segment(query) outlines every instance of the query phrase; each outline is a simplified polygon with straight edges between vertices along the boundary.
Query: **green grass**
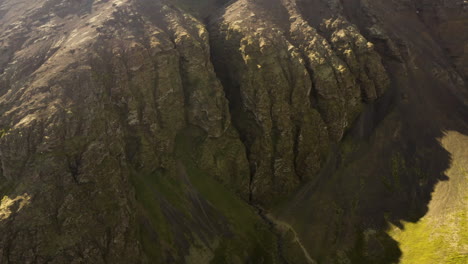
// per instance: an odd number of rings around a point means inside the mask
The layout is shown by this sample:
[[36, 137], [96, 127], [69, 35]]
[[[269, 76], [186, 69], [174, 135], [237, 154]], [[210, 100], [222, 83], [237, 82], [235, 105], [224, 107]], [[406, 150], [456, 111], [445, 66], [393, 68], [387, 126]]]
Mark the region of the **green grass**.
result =
[[[180, 190], [175, 186], [173, 186], [170, 180], [165, 179], [165, 176], [158, 173], [148, 173], [134, 172], [134, 175], [131, 177], [133, 185], [135, 189], [136, 199], [141, 207], [140, 211], [143, 217], [148, 223], [152, 229], [157, 230], [158, 240], [152, 239], [150, 232], [144, 225], [140, 226], [140, 238], [143, 248], [149, 259], [153, 260], [162, 259], [161, 244], [162, 243], [169, 247], [173, 246], [174, 238], [170, 228], [170, 224], [165, 217], [160, 206], [160, 202], [155, 192], [162, 190], [161, 194], [167, 194], [167, 199], [175, 204], [179, 204], [181, 198], [176, 196]], [[170, 192], [174, 190], [174, 194]]]
[[447, 216], [447, 219], [437, 221], [432, 219], [424, 219], [417, 223], [406, 223], [404, 231], [394, 227], [390, 234], [393, 238], [400, 242], [400, 246], [403, 252], [401, 264], [413, 264], [417, 263], [432, 264], [446, 263], [461, 264], [468, 263], [468, 256], [467, 252], [461, 254], [464, 244], [465, 248], [468, 242], [467, 237], [468, 232], [467, 225], [468, 221], [466, 212], [458, 212]]
[[[221, 182], [212, 175], [206, 172], [196, 160], [203, 155], [202, 151], [213, 151], [204, 149], [206, 137], [202, 130], [192, 127], [181, 132], [177, 137], [175, 154], [169, 154], [174, 160], [174, 168], [170, 168], [153, 171], [134, 171], [131, 176], [140, 213], [139, 222], [140, 240], [150, 263], [163, 263], [165, 258], [170, 254], [179, 260], [203, 260], [204, 264], [210, 258], [212, 263], [225, 263], [232, 258], [237, 258], [243, 263], [248, 259], [258, 264], [263, 260], [273, 264], [276, 256], [276, 238], [263, 221], [249, 205]], [[207, 234], [210, 238], [209, 248], [201, 241], [190, 223], [197, 217], [194, 213], [193, 202], [189, 196], [189, 192], [195, 192], [203, 199], [207, 201], [220, 217], [207, 220], [213, 223], [227, 224], [230, 233], [220, 232], [217, 228], [212, 229], [214, 236]], [[161, 206], [163, 200], [180, 213], [179, 220], [176, 225], [165, 215]], [[190, 246], [190, 256], [183, 256], [177, 240], [184, 239]], [[189, 233], [176, 234], [175, 229], [182, 223], [183, 230], [190, 230]], [[189, 181], [188, 185], [183, 179], [186, 175]]]
[[[466, 166], [468, 159], [468, 137], [455, 132], [448, 132], [441, 140], [441, 144], [451, 153], [452, 163], [446, 173], [450, 180], [439, 182], [432, 194], [432, 199], [429, 205], [429, 211], [418, 223], [405, 223], [403, 230], [393, 226], [388, 233], [398, 242], [403, 253], [400, 264], [463, 264], [468, 263], [468, 172]], [[416, 174], [422, 179], [426, 176]], [[417, 170], [411, 170], [417, 173]]]
[[222, 239], [221, 244], [215, 252], [215, 257], [211, 263], [225, 263], [231, 256], [248, 257], [255, 263], [262, 259], [268, 261], [265, 263], [273, 263], [276, 253], [276, 239], [273, 233], [269, 231], [267, 227], [256, 213], [253, 208], [231, 191], [213, 177], [197, 167], [192, 157], [197, 155], [198, 145], [203, 143], [201, 139], [202, 135], [193, 129], [189, 129], [181, 133], [177, 139], [177, 156], [185, 165], [188, 176], [197, 191], [216, 209], [228, 220], [233, 237], [226, 239]]
[[221, 244], [212, 263], [224, 263], [226, 258], [230, 256], [240, 256], [244, 255], [243, 251], [246, 250], [253, 260], [259, 260], [265, 257], [271, 261], [275, 238], [263, 224], [253, 209], [233, 193], [228, 190], [221, 184], [208, 175], [191, 164], [187, 168], [187, 172], [191, 181], [200, 194], [227, 218], [234, 236], [232, 239], [224, 239]]

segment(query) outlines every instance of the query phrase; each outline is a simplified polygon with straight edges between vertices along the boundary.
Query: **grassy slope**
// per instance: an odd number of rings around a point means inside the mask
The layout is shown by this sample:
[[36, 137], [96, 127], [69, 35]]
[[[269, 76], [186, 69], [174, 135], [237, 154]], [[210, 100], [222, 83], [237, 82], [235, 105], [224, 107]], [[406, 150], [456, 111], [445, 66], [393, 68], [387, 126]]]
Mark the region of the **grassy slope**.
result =
[[448, 263], [455, 264], [461, 264], [468, 263], [468, 166], [466, 162], [468, 159], [468, 136], [463, 135], [456, 132], [448, 132], [441, 140], [442, 146], [450, 152], [452, 156], [452, 162], [451, 166], [446, 172], [450, 180], [439, 183], [432, 195], [432, 200], [429, 206], [429, 211], [426, 216], [416, 223], [406, 223], [403, 230], [396, 227], [392, 228], [389, 233], [394, 239], [398, 241], [403, 252], [401, 260], [401, 264], [414, 264], [418, 263], [431, 264]]
[[276, 239], [274, 235], [255, 212], [246, 202], [242, 200], [230, 190], [215, 180], [213, 176], [209, 175], [197, 167], [191, 156], [196, 155], [199, 147], [196, 145], [201, 143], [200, 139], [190, 137], [197, 134], [189, 129], [178, 136], [177, 145], [178, 158], [183, 162], [186, 167], [189, 179], [194, 186], [207, 201], [223, 215], [225, 216], [230, 224], [230, 228], [233, 233], [233, 237], [223, 240], [215, 253], [215, 257], [211, 263], [230, 263], [230, 259], [234, 256], [244, 256], [254, 263], [266, 261], [266, 263], [275, 263], [276, 255]]
[[[233, 192], [217, 181], [212, 176], [200, 169], [192, 159], [193, 155], [198, 155], [197, 145], [202, 143], [199, 138], [192, 138], [198, 133], [191, 131], [185, 131], [177, 137], [176, 156], [180, 168], [190, 181], [185, 185], [181, 179], [176, 179], [164, 172], [135, 173], [133, 181], [136, 191], [136, 198], [139, 204], [141, 214], [147, 223], [140, 223], [141, 229], [140, 237], [142, 245], [150, 263], [164, 263], [165, 250], [169, 250], [171, 254], [183, 259], [189, 263], [243, 263], [247, 261], [254, 263], [277, 263], [277, 244], [275, 235], [270, 231], [263, 221], [250, 206]], [[187, 224], [191, 219], [200, 218], [199, 214], [193, 216], [192, 203], [188, 194], [195, 192], [218, 212], [221, 218], [207, 220], [209, 225], [222, 222], [229, 230], [230, 234], [217, 233], [210, 246], [204, 245], [192, 237], [197, 237], [195, 227]], [[176, 241], [181, 236], [175, 233], [173, 228], [180, 229], [177, 222], [166, 218], [162, 210], [161, 197], [174, 208], [183, 214], [184, 228], [188, 228], [193, 234], [185, 234], [185, 238], [191, 246], [190, 256], [181, 256]], [[214, 228], [215, 233], [220, 231]], [[193, 255], [191, 251], [197, 251]]]

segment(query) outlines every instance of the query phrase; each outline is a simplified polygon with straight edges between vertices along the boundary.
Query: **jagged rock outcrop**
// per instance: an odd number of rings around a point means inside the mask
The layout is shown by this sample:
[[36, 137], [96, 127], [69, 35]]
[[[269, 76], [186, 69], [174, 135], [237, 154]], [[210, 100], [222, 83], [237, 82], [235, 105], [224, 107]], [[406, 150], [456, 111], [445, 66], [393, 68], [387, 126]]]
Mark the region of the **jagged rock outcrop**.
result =
[[[232, 233], [225, 218], [190, 185], [184, 164], [175, 156], [177, 135], [185, 129], [194, 130], [189, 136], [204, 142], [203, 147], [192, 144], [193, 150], [179, 142], [183, 150], [200, 156], [201, 166], [222, 182], [248, 193], [249, 176], [244, 150], [235, 130], [231, 127], [227, 101], [220, 83], [216, 77], [210, 59], [207, 32], [202, 24], [191, 16], [158, 1], [141, 3], [129, 1], [72, 2], [59, 0], [38, 2], [28, 10], [25, 3], [4, 2], [5, 10], [3, 26], [12, 28], [4, 32], [2, 37], [4, 49], [8, 52], [2, 61], [1, 165], [2, 193], [7, 201], [24, 196], [30, 197], [18, 207], [10, 203], [6, 205], [10, 213], [1, 216], [1, 262], [16, 263], [40, 262], [65, 263], [138, 263], [148, 258], [171, 262], [214, 256], [214, 245], [229, 247], [218, 238]], [[180, 191], [178, 199], [185, 207], [178, 209], [171, 199], [145, 185], [179, 181], [173, 191]], [[260, 222], [245, 205], [245, 218]], [[193, 253], [195, 245], [208, 253]], [[175, 222], [172, 229], [165, 221]]]
[[[266, 0], [208, 0], [198, 4], [188, 0], [0, 0], [0, 199], [0, 263], [315, 263], [391, 263], [398, 254], [398, 248], [384, 231], [388, 223], [420, 217], [428, 195], [444, 169], [445, 155], [434, 138], [440, 137], [438, 128], [463, 130], [466, 101], [466, 36], [461, 25], [467, 21], [462, 1]], [[414, 127], [428, 127], [422, 136]], [[430, 161], [425, 160], [427, 153], [434, 153]], [[422, 31], [425, 37], [413, 36]]]
[[[454, 65], [454, 58], [444, 50], [440, 37], [431, 33], [432, 29], [421, 16], [422, 11], [418, 9], [418, 1], [357, 1], [342, 1], [337, 11], [331, 11], [333, 6], [326, 3], [339, 1], [302, 1], [302, 10], [309, 12], [308, 20], [311, 25], [326, 25], [340, 13], [353, 23], [380, 54], [391, 84], [390, 88], [384, 96], [366, 108], [343, 140], [338, 150], [325, 166], [321, 183], [307, 183], [289, 203], [281, 208], [280, 219], [290, 224], [299, 235], [301, 242], [318, 261], [325, 263], [430, 263], [465, 261], [458, 241], [452, 245], [450, 253], [442, 254], [422, 245], [433, 243], [433, 237], [441, 237], [444, 232], [453, 233], [456, 238], [464, 232], [462, 227], [457, 226], [452, 229], [435, 229], [425, 232], [418, 224], [428, 211], [431, 203], [445, 203], [447, 208], [457, 208], [460, 199], [456, 195], [444, 193], [445, 200], [437, 200], [438, 181], [444, 181], [445, 188], [456, 190], [460, 185], [466, 185], [461, 172], [453, 173], [452, 163], [457, 163], [440, 144], [440, 140], [446, 138], [447, 133], [467, 133], [467, 123], [466, 84]], [[416, 243], [417, 239], [405, 237], [400, 239], [411, 241], [411, 245], [402, 248], [393, 235], [395, 229], [405, 233], [405, 228], [420, 233], [418, 237], [432, 237]], [[463, 8], [462, 1], [427, 1], [443, 10], [442, 5]], [[438, 211], [435, 221], [464, 221], [464, 216], [452, 217]], [[323, 10], [323, 16], [312, 16]], [[457, 45], [466, 45], [466, 41], [459, 41]], [[461, 145], [466, 146], [466, 142], [459, 141]], [[454, 16], [454, 22], [461, 17]]]
[[373, 44], [366, 41], [359, 31], [342, 17], [337, 17], [332, 20], [326, 21], [321, 29], [325, 32], [323, 37], [306, 19], [295, 1], [277, 1], [237, 1], [231, 5], [218, 17], [212, 19], [210, 28], [214, 62], [230, 99], [234, 125], [239, 129], [247, 148], [252, 176], [251, 187], [253, 198], [263, 201], [289, 193], [297, 187], [301, 181], [308, 180], [318, 173], [324, 162], [330, 142], [340, 141], [346, 130], [350, 127], [362, 108], [363, 101], [373, 101], [386, 90], [389, 84], [388, 78], [379, 56], [373, 49]]

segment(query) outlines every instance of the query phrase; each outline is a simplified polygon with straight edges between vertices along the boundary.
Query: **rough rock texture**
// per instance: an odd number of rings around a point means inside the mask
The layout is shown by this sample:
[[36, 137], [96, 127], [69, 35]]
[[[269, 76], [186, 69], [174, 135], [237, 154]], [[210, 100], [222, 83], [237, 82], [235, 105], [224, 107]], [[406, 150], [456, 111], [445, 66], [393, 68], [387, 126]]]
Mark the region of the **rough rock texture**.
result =
[[317, 263], [395, 263], [401, 255], [398, 245], [386, 232], [390, 225], [401, 226], [401, 221], [417, 222], [425, 213], [436, 183], [445, 178], [444, 172], [450, 165], [450, 157], [437, 140], [448, 130], [467, 135], [466, 40], [466, 1], [360, 0], [341, 1], [333, 0], [138, 0], [0, 0], [0, 199], [0, 263]]
[[[464, 195], [454, 194], [460, 186], [466, 186], [466, 169], [452, 167], [459, 162], [466, 162], [466, 158], [452, 156], [441, 143], [448, 135], [460, 133], [464, 135], [468, 134], [467, 87], [453, 57], [443, 48], [442, 39], [432, 33], [433, 28], [428, 26], [428, 21], [421, 18], [416, 1], [343, 1], [339, 12], [359, 28], [363, 35], [370, 41], [381, 56], [392, 86], [381, 99], [366, 107], [335, 153], [331, 155], [323, 170], [319, 181], [306, 184], [290, 202], [278, 209], [278, 217], [292, 226], [310, 255], [321, 263], [420, 263], [466, 263], [466, 249], [459, 245], [466, 244], [465, 216], [453, 217], [452, 208], [465, 207]], [[413, 230], [411, 224], [420, 222], [433, 204], [445, 204], [450, 215], [439, 210], [430, 214], [440, 222], [453, 223], [452, 218], [459, 222], [451, 229], [419, 229], [418, 237], [429, 238], [410, 245], [406, 241], [417, 242], [401, 235], [398, 240], [388, 235], [388, 230], [398, 229], [405, 235], [405, 228]], [[303, 10], [309, 10], [310, 15], [325, 9], [322, 19], [312, 15], [309, 20], [311, 24], [325, 24], [337, 15], [327, 7], [327, 1], [303, 1]], [[453, 237], [437, 240], [439, 246], [452, 241], [454, 250], [445, 254], [421, 245], [433, 245], [435, 238], [439, 239], [445, 233], [452, 233]], [[442, 6], [463, 9], [465, 4], [461, 1], [427, 1], [439, 7], [440, 12], [445, 12]], [[440, 180], [452, 190], [433, 194]], [[453, 20], [466, 19], [466, 12], [452, 18]], [[456, 43], [460, 46], [467, 45], [465, 40]], [[400, 248], [400, 241], [404, 243], [404, 248]], [[464, 28], [453, 27], [454, 31]], [[467, 142], [460, 142], [464, 147]]]
[[308, 180], [318, 173], [323, 164], [330, 143], [339, 142], [362, 108], [363, 101], [372, 101], [382, 94], [389, 85], [388, 78], [379, 56], [356, 28], [341, 17], [326, 22], [323, 28], [330, 42], [308, 23], [300, 11], [295, 1], [278, 1], [237, 1], [231, 5], [219, 16], [211, 20], [212, 53], [218, 74], [223, 82], [230, 100], [234, 124], [240, 132], [247, 149], [251, 172], [251, 190], [253, 198], [265, 201], [271, 200], [288, 193], [295, 189], [301, 181]]
[[[169, 262], [195, 258], [213, 258], [216, 247], [230, 247], [230, 242], [222, 243], [221, 238], [235, 233], [227, 224], [231, 222], [195, 189], [187, 178], [186, 167], [176, 156], [176, 142], [182, 151], [195, 152], [212, 177], [247, 193], [249, 178], [245, 152], [236, 132], [231, 126], [227, 100], [210, 61], [207, 32], [203, 25], [191, 16], [160, 2], [135, 3], [127, 1], [76, 2], [62, 1], [25, 2], [3, 1], [4, 15], [2, 45], [7, 54], [2, 57], [1, 118], [2, 135], [0, 156], [1, 162], [2, 202], [1, 235], [1, 262], [16, 263], [137, 263], [149, 258]], [[240, 207], [237, 222], [251, 218], [243, 234], [261, 220], [239, 198], [224, 199]], [[203, 147], [182, 142], [177, 142], [177, 137], [186, 128], [198, 133], [189, 133], [190, 139], [204, 141]], [[249, 246], [240, 253], [239, 259], [250, 257]], [[237, 235], [235, 241], [248, 238]], [[255, 236], [253, 231], [245, 236]]]

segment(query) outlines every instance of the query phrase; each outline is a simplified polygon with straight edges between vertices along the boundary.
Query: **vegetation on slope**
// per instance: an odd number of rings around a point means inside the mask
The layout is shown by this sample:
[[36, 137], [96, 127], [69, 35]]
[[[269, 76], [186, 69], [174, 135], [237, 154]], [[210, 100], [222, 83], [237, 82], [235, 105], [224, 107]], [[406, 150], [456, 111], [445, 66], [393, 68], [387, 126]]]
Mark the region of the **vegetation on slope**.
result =
[[432, 194], [432, 199], [429, 205], [429, 211], [423, 218], [416, 223], [404, 223], [403, 228], [393, 226], [389, 233], [394, 239], [398, 241], [403, 252], [400, 264], [411, 264], [415, 263], [436, 264], [442, 263], [451, 264], [463, 264], [468, 262], [468, 168], [466, 162], [468, 159], [468, 136], [456, 132], [448, 131], [441, 140], [441, 145], [450, 152], [452, 160], [450, 168], [446, 172], [449, 178], [447, 181], [440, 182]]

